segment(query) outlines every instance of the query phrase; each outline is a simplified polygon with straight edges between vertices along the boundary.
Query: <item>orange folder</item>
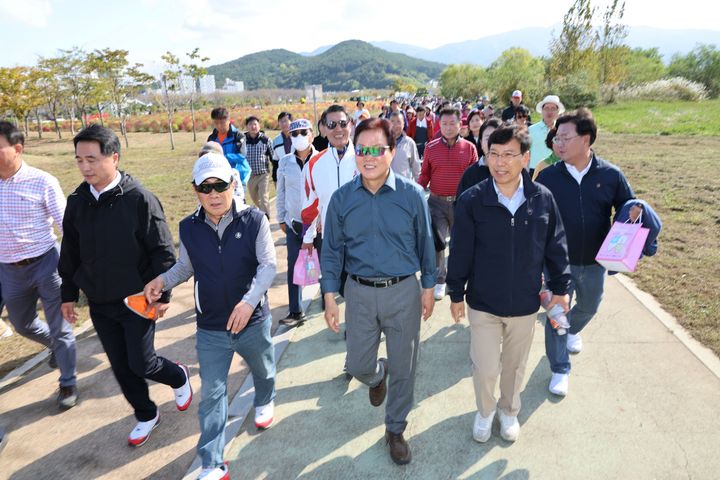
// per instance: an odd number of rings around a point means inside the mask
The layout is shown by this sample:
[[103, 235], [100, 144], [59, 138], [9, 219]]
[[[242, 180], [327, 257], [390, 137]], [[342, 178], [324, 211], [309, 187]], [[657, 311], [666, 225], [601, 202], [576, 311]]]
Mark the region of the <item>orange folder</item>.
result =
[[148, 304], [147, 300], [142, 292], [129, 296], [124, 299], [125, 305], [133, 312], [142, 317], [152, 320], [156, 320], [158, 315], [157, 308], [153, 307], [148, 310]]

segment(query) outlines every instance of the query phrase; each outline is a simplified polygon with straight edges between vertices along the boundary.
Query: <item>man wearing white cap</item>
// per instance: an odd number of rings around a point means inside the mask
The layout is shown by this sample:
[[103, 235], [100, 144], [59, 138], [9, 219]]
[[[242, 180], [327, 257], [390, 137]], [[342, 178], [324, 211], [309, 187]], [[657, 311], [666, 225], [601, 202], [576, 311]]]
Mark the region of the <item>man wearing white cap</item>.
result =
[[556, 120], [565, 110], [564, 106], [557, 95], [547, 95], [543, 100], [538, 103], [536, 107], [536, 111], [542, 114], [542, 121], [536, 123], [530, 126], [528, 130], [531, 138], [531, 153], [529, 165], [530, 173], [532, 179], [536, 167], [540, 162], [552, 154], [552, 152], [546, 145], [545, 141], [549, 130], [553, 128]]
[[[515, 114], [517, 107], [521, 105], [523, 96], [522, 92], [519, 90], [514, 90], [511, 95], [511, 100], [509, 106], [504, 109], [501, 117], [504, 122], [513, 120], [515, 118]], [[532, 117], [528, 116], [527, 122], [531, 124], [531, 118]]]
[[202, 383], [202, 392], [199, 410], [201, 433], [197, 448], [203, 467], [199, 479], [229, 479], [228, 465], [223, 460], [225, 425], [227, 418], [227, 376], [234, 353], [240, 354], [251, 369], [255, 390], [255, 424], [257, 429], [266, 429], [274, 422], [275, 362], [270, 330], [272, 321], [267, 295], [276, 271], [276, 258], [268, 220], [263, 211], [233, 202], [233, 175], [229, 162], [220, 154], [208, 153], [197, 160], [193, 169], [193, 188], [200, 203], [199, 209], [180, 222], [180, 251], [178, 261], [173, 267], [147, 284], [143, 290], [149, 302], [155, 302], [164, 291], [194, 276], [197, 326], [196, 345]]

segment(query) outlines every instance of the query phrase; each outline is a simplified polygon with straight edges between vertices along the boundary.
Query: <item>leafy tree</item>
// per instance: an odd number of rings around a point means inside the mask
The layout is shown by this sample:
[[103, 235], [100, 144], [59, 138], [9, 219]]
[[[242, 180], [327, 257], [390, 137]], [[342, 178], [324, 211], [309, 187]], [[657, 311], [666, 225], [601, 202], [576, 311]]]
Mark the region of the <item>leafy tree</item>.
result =
[[532, 102], [543, 94], [545, 86], [545, 65], [541, 59], [533, 56], [529, 51], [521, 48], [513, 47], [502, 52], [500, 56], [488, 67], [488, 74], [492, 88], [496, 97], [502, 99], [509, 99], [514, 90], [519, 89], [523, 91], [526, 102]]
[[480, 66], [468, 64], [455, 64], [447, 67], [440, 75], [440, 89], [443, 96], [449, 98], [455, 98], [459, 97], [468, 98], [475, 98], [485, 92], [488, 88], [488, 76], [486, 70]]
[[182, 73], [182, 69], [179, 58], [168, 51], [160, 57], [166, 64], [166, 68], [161, 75], [162, 97], [161, 95], [162, 102], [167, 114], [168, 127], [171, 146], [171, 150], [175, 149], [173, 130], [173, 115], [175, 107], [175, 97], [180, 91], [178, 82]]
[[634, 85], [651, 82], [662, 78], [666, 72], [666, 68], [658, 48], [645, 49], [639, 48], [631, 49], [625, 46], [620, 48], [627, 50], [623, 57], [625, 64], [624, 68], [626, 73], [625, 80], [625, 84]]
[[[182, 67], [184, 74], [192, 78], [194, 86], [196, 86], [200, 78], [207, 74], [207, 68], [201, 65], [211, 59], [208, 57], [202, 57], [199, 53], [199, 48], [195, 48], [193, 51], [187, 54], [191, 62]], [[190, 92], [190, 97], [189, 101], [191, 112], [192, 129], [193, 137], [193, 142], [196, 142], [196, 129], [194, 103], [195, 97], [195, 91], [193, 88]]]
[[69, 50], [60, 50], [61, 55], [60, 58], [64, 66], [62, 74], [62, 80], [66, 87], [70, 98], [71, 107], [70, 111], [71, 121], [75, 118], [76, 110], [80, 115], [80, 120], [83, 127], [87, 126], [87, 115], [90, 105], [98, 104], [98, 97], [103, 96], [102, 88], [94, 71], [95, 67], [88, 58], [88, 54], [79, 47], [74, 47]]
[[94, 66], [100, 86], [111, 103], [120, 121], [120, 129], [127, 148], [129, 148], [129, 144], [126, 125], [129, 112], [128, 100], [141, 89], [153, 81], [153, 77], [141, 71], [143, 65], [138, 63], [130, 67], [127, 57], [129, 53], [127, 50], [114, 50], [108, 48], [101, 50], [96, 50], [88, 56]]
[[564, 76], [582, 72], [595, 72], [597, 67], [595, 50], [597, 43], [597, 36], [593, 28], [593, 19], [596, 9], [592, 7], [590, 0], [576, 0], [566, 13], [564, 17], [562, 31], [558, 37], [552, 39], [550, 44], [551, 60], [549, 70], [551, 82]]
[[602, 16], [603, 22], [598, 36], [599, 78], [601, 84], [616, 84], [621, 82], [626, 77], [625, 67], [626, 63], [624, 58], [627, 53], [627, 49], [621, 48], [628, 33], [628, 28], [624, 25], [621, 22], [624, 15], [625, 1], [613, 0], [606, 8]]
[[685, 56], [677, 54], [673, 56], [667, 70], [668, 76], [680, 76], [696, 82], [702, 83], [706, 86], [711, 97], [717, 97], [720, 93], [720, 51], [713, 45], [700, 44]]
[[42, 93], [47, 111], [54, 123], [55, 131], [58, 139], [62, 139], [62, 133], [57, 119], [63, 102], [68, 93], [62, 81], [64, 66], [61, 58], [45, 58], [41, 57], [38, 62], [38, 86]]
[[16, 119], [23, 124], [25, 133], [28, 134], [28, 118], [31, 111], [42, 102], [35, 80], [37, 76], [35, 69], [22, 66], [16, 67], [0, 67], [0, 111], [11, 112]]

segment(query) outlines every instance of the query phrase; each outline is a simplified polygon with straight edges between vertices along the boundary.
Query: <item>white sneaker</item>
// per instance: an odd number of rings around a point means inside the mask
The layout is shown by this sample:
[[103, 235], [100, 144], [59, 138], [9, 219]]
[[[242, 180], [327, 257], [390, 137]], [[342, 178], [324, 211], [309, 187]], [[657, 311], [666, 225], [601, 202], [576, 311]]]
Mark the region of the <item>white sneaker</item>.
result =
[[567, 350], [571, 353], [580, 353], [582, 349], [583, 345], [582, 340], [580, 334], [573, 334], [567, 333]]
[[516, 416], [510, 416], [505, 414], [499, 409], [500, 429], [500, 433], [502, 438], [507, 441], [512, 442], [516, 441], [518, 439], [520, 431], [520, 426]]
[[182, 364], [178, 363], [176, 364], [183, 370], [186, 380], [184, 385], [179, 388], [173, 389], [175, 397], [176, 406], [179, 411], [183, 411], [187, 410], [192, 401], [193, 397], [192, 387], [191, 386], [189, 376], [189, 372], [188, 367]]
[[478, 442], [481, 443], [487, 442], [491, 436], [493, 419], [494, 419], [496, 412], [495, 410], [487, 417], [483, 417], [478, 411], [476, 414], [473, 427], [473, 439]]
[[255, 424], [258, 429], [266, 429], [270, 427], [274, 420], [274, 402], [272, 401], [266, 405], [257, 407], [256, 406], [255, 413]]
[[553, 394], [560, 396], [566, 396], [568, 392], [569, 382], [569, 374], [553, 373], [550, 382], [549, 387], [549, 391]]
[[435, 300], [439, 301], [443, 299], [445, 297], [446, 291], [446, 284], [444, 283], [442, 284], [436, 284], [434, 288], [434, 296]]
[[198, 477], [198, 480], [230, 480], [228, 465], [226, 461], [222, 466], [218, 467], [210, 468], [203, 469]]
[[159, 409], [155, 418], [149, 421], [139, 422], [130, 434], [128, 438], [128, 444], [137, 447], [143, 445], [148, 440], [151, 433], [159, 424], [160, 420]]
[[0, 320], [0, 339], [5, 338], [7, 338], [13, 335], [13, 331], [4, 321]]

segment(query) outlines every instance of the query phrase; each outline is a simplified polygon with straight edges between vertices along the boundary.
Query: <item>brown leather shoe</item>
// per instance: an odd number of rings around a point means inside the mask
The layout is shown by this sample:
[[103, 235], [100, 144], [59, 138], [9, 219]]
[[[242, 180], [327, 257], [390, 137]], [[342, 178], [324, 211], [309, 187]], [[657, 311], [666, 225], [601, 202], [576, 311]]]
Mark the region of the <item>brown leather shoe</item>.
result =
[[412, 457], [410, 449], [408, 444], [405, 440], [402, 433], [400, 434], [395, 434], [387, 430], [386, 431], [385, 438], [386, 442], [389, 446], [390, 456], [395, 463], [399, 465], [404, 465], [409, 463]]
[[381, 405], [386, 397], [387, 389], [387, 378], [388, 374], [387, 361], [385, 358], [380, 358], [377, 362], [382, 363], [384, 371], [384, 375], [382, 379], [378, 385], [369, 389], [369, 398], [371, 405], [376, 407]]

